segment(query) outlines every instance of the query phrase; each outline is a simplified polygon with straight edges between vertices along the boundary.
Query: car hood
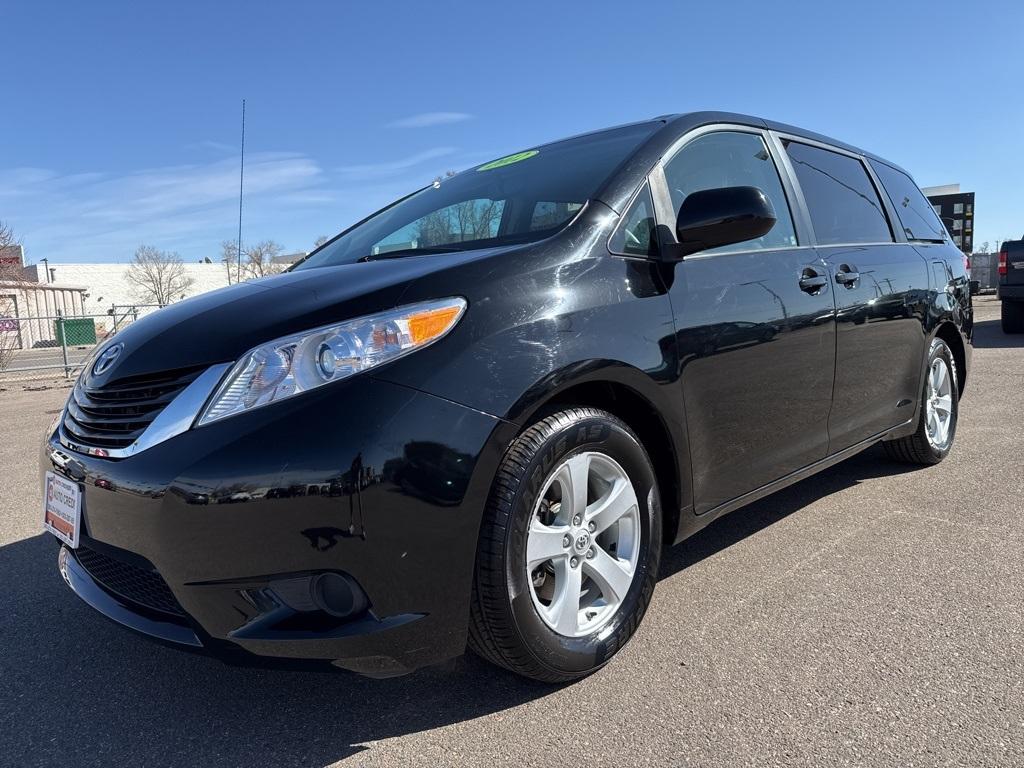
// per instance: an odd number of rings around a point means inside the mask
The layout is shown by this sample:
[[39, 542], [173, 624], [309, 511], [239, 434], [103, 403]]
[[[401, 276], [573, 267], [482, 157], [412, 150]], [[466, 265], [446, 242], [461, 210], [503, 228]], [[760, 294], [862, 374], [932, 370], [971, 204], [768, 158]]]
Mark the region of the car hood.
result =
[[283, 336], [397, 306], [406, 288], [417, 279], [442, 269], [523, 247], [509, 246], [474, 251], [420, 256], [300, 270], [222, 288], [174, 304], [143, 317], [119, 331], [113, 341], [124, 345], [114, 364], [100, 376], [94, 376], [91, 367], [84, 374], [89, 387], [99, 387], [140, 376], [233, 361], [257, 345]]

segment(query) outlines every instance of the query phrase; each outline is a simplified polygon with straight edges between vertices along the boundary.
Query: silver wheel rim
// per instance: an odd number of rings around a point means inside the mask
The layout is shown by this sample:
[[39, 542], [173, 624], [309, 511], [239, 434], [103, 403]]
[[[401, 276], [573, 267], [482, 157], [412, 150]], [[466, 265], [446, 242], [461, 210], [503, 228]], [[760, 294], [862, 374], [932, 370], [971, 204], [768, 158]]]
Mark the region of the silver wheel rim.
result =
[[557, 634], [569, 637], [585, 636], [600, 630], [610, 622], [627, 595], [635, 575], [640, 551], [640, 518], [636, 492], [623, 468], [607, 455], [596, 452], [584, 452], [570, 457], [555, 468], [546, 481], [533, 512], [527, 537], [525, 566], [534, 605], [544, 623]]
[[943, 358], [937, 358], [932, 363], [929, 370], [927, 386], [926, 419], [926, 432], [929, 443], [933, 448], [941, 450], [946, 448], [950, 440], [953, 422], [952, 382], [949, 367]]

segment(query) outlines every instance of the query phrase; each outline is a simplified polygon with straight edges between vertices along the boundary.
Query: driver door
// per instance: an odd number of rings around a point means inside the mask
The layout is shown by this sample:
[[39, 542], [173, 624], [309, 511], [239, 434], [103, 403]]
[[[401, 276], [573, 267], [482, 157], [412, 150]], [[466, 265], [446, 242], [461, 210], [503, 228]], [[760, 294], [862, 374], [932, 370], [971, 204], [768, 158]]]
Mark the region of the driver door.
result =
[[686, 413], [696, 513], [704, 513], [826, 457], [828, 446], [828, 422], [835, 368], [835, 305], [827, 268], [812, 246], [802, 244], [786, 192], [771, 150], [770, 136], [757, 128], [739, 127], [700, 129], [668, 156], [651, 175], [661, 230], [674, 238], [676, 214], [687, 195], [698, 190], [750, 185], [761, 189], [772, 202], [778, 220], [767, 234], [755, 240], [695, 253], [675, 263], [670, 292], [677, 330], [681, 391]]

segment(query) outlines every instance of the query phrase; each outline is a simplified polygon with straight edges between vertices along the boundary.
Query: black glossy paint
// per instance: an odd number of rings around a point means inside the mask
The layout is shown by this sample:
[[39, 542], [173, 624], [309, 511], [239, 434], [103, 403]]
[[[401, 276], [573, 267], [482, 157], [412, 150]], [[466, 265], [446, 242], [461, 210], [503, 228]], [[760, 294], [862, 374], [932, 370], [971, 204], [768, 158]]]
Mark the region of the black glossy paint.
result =
[[[953, 344], [965, 380], [970, 357], [971, 305], [962, 259], [952, 243], [908, 243], [897, 226], [892, 244], [816, 247], [790, 178], [783, 178], [800, 243], [790, 248], [690, 255], [679, 261], [612, 256], [606, 243], [626, 205], [669, 148], [693, 129], [725, 123], [829, 140], [763, 120], [721, 113], [698, 113], [659, 120], [652, 135], [560, 233], [537, 243], [304, 270], [237, 286], [174, 305], [134, 324], [117, 336], [125, 349], [115, 366], [87, 383], [100, 387], [163, 371], [232, 362], [247, 350], [273, 338], [403, 304], [455, 295], [469, 301], [465, 317], [443, 341], [364, 375], [182, 434], [130, 458], [115, 461], [70, 453], [51, 434], [43, 447], [42, 464], [82, 483], [86, 540], [125, 558], [142, 557], [160, 573], [189, 617], [171, 629], [109, 595], [78, 568], [67, 567], [69, 584], [96, 608], [120, 622], [168, 641], [194, 636], [206, 649], [282, 657], [326, 659], [374, 675], [410, 670], [463, 652], [479, 524], [496, 468], [509, 441], [541, 411], [562, 402], [600, 405], [635, 425], [655, 463], [666, 508], [666, 540], [681, 539], [726, 511], [880, 439], [914, 428], [928, 342], [938, 332]], [[349, 619], [284, 610], [267, 598], [270, 583], [325, 571], [346, 573], [365, 590], [371, 609]], [[675, 211], [657, 222], [664, 250], [672, 245]], [[854, 266], [860, 278], [848, 287], [835, 277]]]
[[825, 271], [813, 250], [796, 248], [684, 259], [677, 267], [671, 296], [676, 315], [681, 390], [688, 422], [693, 494], [696, 511], [700, 514], [826, 456], [828, 447], [827, 424], [832, 398], [836, 332], [832, 293], [828, 285], [818, 293], [808, 293], [799, 286], [804, 270]]
[[678, 253], [680, 257], [691, 253], [739, 243], [758, 238], [769, 232], [777, 221], [771, 202], [759, 188], [747, 186], [701, 190], [687, 196], [680, 208], [676, 221], [676, 237], [679, 243]]

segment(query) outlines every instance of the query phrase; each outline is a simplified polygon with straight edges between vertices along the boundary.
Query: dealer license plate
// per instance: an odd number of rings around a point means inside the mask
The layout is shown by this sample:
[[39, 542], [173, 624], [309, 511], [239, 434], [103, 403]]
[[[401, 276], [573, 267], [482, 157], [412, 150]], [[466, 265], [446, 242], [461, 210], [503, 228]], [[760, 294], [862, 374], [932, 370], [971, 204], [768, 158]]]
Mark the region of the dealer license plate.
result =
[[45, 528], [70, 547], [77, 548], [79, 544], [81, 524], [81, 489], [77, 483], [53, 472], [46, 472], [44, 492], [44, 509], [43, 524]]

